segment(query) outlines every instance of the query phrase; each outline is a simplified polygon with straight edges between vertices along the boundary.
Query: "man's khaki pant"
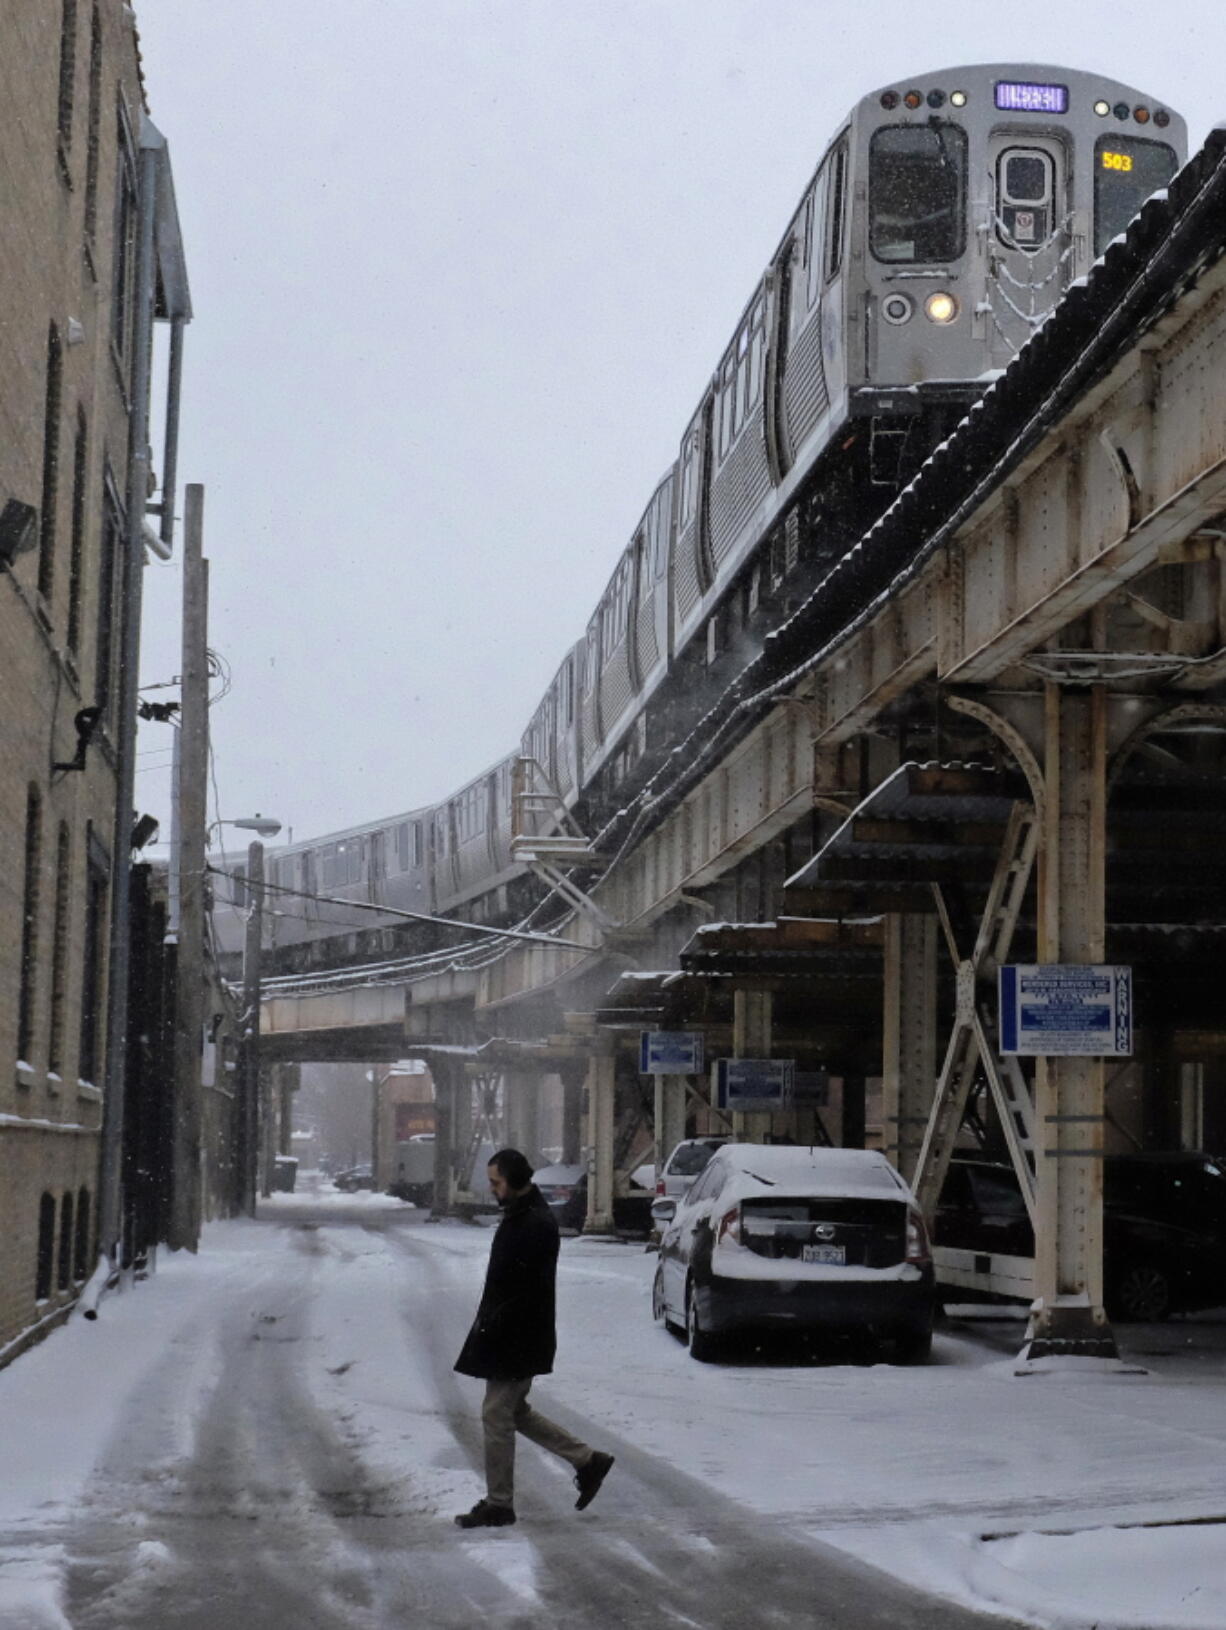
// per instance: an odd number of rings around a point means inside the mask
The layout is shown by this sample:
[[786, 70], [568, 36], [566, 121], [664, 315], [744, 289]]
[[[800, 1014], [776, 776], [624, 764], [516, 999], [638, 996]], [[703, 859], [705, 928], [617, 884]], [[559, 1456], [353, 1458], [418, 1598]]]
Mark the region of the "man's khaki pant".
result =
[[483, 1421], [487, 1496], [490, 1504], [512, 1506], [514, 1497], [515, 1434], [520, 1433], [533, 1442], [564, 1459], [577, 1469], [591, 1458], [593, 1449], [532, 1409], [527, 1400], [533, 1378], [505, 1381], [487, 1380], [482, 1416]]

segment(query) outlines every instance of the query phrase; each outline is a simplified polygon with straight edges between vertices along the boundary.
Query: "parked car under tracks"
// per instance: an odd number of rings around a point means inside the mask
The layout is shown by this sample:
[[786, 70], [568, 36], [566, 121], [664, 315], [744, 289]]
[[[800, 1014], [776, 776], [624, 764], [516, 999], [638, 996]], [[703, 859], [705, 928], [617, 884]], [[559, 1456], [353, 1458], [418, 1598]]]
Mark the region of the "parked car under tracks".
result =
[[722, 1338], [733, 1332], [779, 1330], [889, 1339], [902, 1361], [923, 1361], [930, 1352], [935, 1294], [926, 1230], [914, 1195], [883, 1155], [875, 1151], [728, 1143], [714, 1152], [705, 1170], [680, 1201], [659, 1198], [651, 1209], [663, 1232], [653, 1291], [653, 1316], [684, 1331], [691, 1355], [703, 1361], [717, 1355]]

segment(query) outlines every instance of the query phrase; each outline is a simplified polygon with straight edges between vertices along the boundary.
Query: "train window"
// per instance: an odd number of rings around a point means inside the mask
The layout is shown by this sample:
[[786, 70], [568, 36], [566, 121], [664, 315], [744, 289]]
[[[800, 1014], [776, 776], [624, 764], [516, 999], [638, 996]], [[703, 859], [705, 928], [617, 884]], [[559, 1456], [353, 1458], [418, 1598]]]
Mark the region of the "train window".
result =
[[697, 514], [701, 461], [701, 435], [699, 427], [695, 424], [687, 433], [683, 443], [681, 464], [682, 468], [682, 486], [680, 519], [679, 524], [683, 527], [689, 524]]
[[668, 543], [673, 493], [671, 480], [660, 491], [655, 502], [652, 524], [655, 535], [654, 559], [655, 563], [654, 574], [657, 579], [663, 577], [668, 563]]
[[745, 405], [746, 415], [757, 404], [761, 395], [765, 355], [765, 322], [766, 304], [764, 296], [759, 296], [750, 317], [748, 344], [748, 366], [745, 372]]
[[631, 561], [627, 554], [623, 559], [614, 580], [605, 608], [605, 652], [606, 656], [616, 649], [625, 637], [628, 622], [631, 581]]
[[735, 393], [733, 388], [736, 370], [735, 357], [730, 357], [725, 363], [722, 370], [719, 410], [719, 422], [718, 449], [721, 460], [725, 457], [730, 447], [734, 431]]
[[1048, 152], [1036, 148], [1010, 148], [1001, 153], [997, 166], [997, 234], [1006, 246], [1025, 250], [1040, 248], [1048, 242], [1053, 231], [1055, 170], [1054, 161]]
[[765, 329], [766, 303], [764, 294], [759, 293], [721, 369], [718, 454], [723, 460], [761, 396], [765, 351]]
[[882, 127], [874, 133], [870, 144], [869, 183], [870, 246], [875, 259], [891, 263], [930, 263], [954, 261], [962, 254], [965, 243], [967, 136], [959, 127], [934, 121], [928, 124]]
[[572, 662], [568, 661], [563, 667], [560, 678], [561, 696], [561, 707], [564, 724], [569, 727], [573, 721], [573, 705], [574, 691]]
[[638, 583], [639, 599], [644, 600], [650, 597], [651, 587], [654, 575], [655, 531], [653, 521], [649, 518], [648, 524], [640, 531], [635, 540], [635, 554]]
[[823, 225], [825, 218], [825, 202], [829, 180], [829, 163], [819, 174], [810, 203], [807, 252], [806, 261], [808, 274], [807, 283], [807, 306], [810, 310], [816, 304], [821, 292], [821, 269], [823, 264], [822, 239]]
[[1178, 166], [1175, 151], [1165, 144], [1122, 134], [1099, 138], [1095, 148], [1094, 183], [1095, 253], [1100, 256], [1113, 238], [1123, 232], [1148, 196], [1166, 186]]
[[848, 145], [845, 137], [834, 154], [828, 182], [828, 207], [826, 227], [824, 269], [827, 281], [833, 278], [841, 268], [844, 231]]

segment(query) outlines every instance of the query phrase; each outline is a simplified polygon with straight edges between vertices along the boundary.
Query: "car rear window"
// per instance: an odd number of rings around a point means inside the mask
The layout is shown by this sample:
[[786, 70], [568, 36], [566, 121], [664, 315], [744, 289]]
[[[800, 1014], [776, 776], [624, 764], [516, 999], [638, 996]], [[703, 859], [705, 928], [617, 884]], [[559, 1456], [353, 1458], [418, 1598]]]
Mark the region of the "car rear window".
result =
[[693, 1177], [704, 1171], [715, 1151], [715, 1146], [700, 1144], [691, 1144], [678, 1147], [670, 1161], [668, 1169], [670, 1175]]

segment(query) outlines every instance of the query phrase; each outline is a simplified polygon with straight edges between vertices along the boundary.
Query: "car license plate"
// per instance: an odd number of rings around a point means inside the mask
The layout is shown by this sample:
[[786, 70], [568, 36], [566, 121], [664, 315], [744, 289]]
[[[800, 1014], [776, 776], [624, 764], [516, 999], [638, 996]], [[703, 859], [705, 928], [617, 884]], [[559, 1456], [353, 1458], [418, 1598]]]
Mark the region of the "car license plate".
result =
[[806, 1245], [802, 1247], [802, 1262], [826, 1265], [846, 1265], [846, 1247], [842, 1245], [826, 1245]]

